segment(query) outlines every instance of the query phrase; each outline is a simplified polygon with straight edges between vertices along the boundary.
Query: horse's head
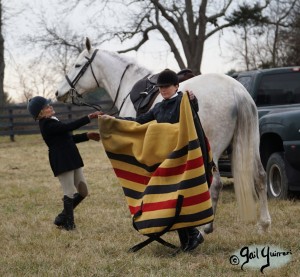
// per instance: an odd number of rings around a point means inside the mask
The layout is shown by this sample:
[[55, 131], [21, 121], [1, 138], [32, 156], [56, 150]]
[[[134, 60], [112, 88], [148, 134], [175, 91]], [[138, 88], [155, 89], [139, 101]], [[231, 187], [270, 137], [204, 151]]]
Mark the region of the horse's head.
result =
[[96, 88], [99, 84], [94, 72], [93, 68], [92, 63], [96, 55], [98, 50], [91, 47], [90, 40], [86, 37], [85, 45], [86, 49], [81, 52], [72, 68], [70, 70], [65, 77], [65, 80], [62, 81], [57, 90], [55, 94], [58, 101], [67, 102], [73, 102], [74, 97], [80, 97], [84, 94]]

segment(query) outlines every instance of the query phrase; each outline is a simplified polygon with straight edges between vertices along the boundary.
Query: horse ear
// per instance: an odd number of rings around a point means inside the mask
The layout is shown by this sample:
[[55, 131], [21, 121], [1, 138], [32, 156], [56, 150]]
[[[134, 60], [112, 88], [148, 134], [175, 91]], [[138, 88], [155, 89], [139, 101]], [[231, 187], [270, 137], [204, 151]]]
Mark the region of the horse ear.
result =
[[91, 49], [91, 45], [90, 41], [88, 37], [86, 37], [86, 44], [85, 42], [87, 50], [90, 51]]

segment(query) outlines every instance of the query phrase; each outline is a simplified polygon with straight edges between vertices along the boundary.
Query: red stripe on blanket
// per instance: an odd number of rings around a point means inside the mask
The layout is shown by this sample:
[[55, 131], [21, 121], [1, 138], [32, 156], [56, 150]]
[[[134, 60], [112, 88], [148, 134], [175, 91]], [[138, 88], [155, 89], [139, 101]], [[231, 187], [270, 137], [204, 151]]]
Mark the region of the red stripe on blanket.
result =
[[[143, 212], [147, 212], [165, 209], [171, 209], [176, 207], [177, 199], [173, 199], [171, 200], [158, 202], [146, 204], [143, 204]], [[189, 197], [185, 198], [184, 198], [182, 207], [185, 207], [194, 205], [202, 203], [210, 199], [210, 195], [209, 191], [204, 192], [204, 193]], [[130, 212], [133, 215], [140, 210], [141, 206], [135, 206], [137, 207], [129, 206]]]
[[203, 164], [203, 159], [202, 157], [198, 157], [198, 158], [192, 160], [188, 160], [187, 163], [179, 166], [168, 168], [161, 168], [159, 167], [153, 174], [153, 176], [166, 176], [164, 177], [170, 176], [179, 175], [188, 170], [194, 169], [202, 166]]
[[128, 180], [136, 183], [143, 184], [147, 185], [150, 179], [150, 177], [137, 174], [127, 171], [115, 168], [114, 169], [114, 170], [118, 178], [120, 178]]

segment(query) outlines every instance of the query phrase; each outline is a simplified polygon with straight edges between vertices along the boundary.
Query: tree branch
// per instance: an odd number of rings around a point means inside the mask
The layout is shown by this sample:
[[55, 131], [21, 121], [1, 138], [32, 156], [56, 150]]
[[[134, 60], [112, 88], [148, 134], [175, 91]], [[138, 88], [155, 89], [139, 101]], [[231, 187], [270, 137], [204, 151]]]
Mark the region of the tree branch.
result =
[[143, 33], [143, 37], [141, 41], [137, 44], [134, 46], [133, 47], [118, 51], [118, 53], [124, 53], [132, 51], [137, 51], [145, 42], [149, 40], [148, 33], [152, 30], [158, 29], [154, 26], [147, 28]]

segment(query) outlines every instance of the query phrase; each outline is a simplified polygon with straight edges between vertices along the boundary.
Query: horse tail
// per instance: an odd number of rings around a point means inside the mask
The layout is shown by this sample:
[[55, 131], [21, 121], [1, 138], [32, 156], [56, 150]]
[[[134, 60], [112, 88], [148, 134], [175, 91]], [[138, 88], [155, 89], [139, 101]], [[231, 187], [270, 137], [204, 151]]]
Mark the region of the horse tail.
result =
[[234, 186], [239, 212], [240, 218], [247, 222], [252, 222], [256, 220], [256, 202], [257, 198], [255, 190], [254, 176], [255, 170], [255, 154], [259, 146], [258, 119], [257, 109], [253, 100], [245, 88], [240, 83], [234, 92], [237, 112], [237, 121], [233, 138], [232, 157], [232, 170], [234, 181]]

